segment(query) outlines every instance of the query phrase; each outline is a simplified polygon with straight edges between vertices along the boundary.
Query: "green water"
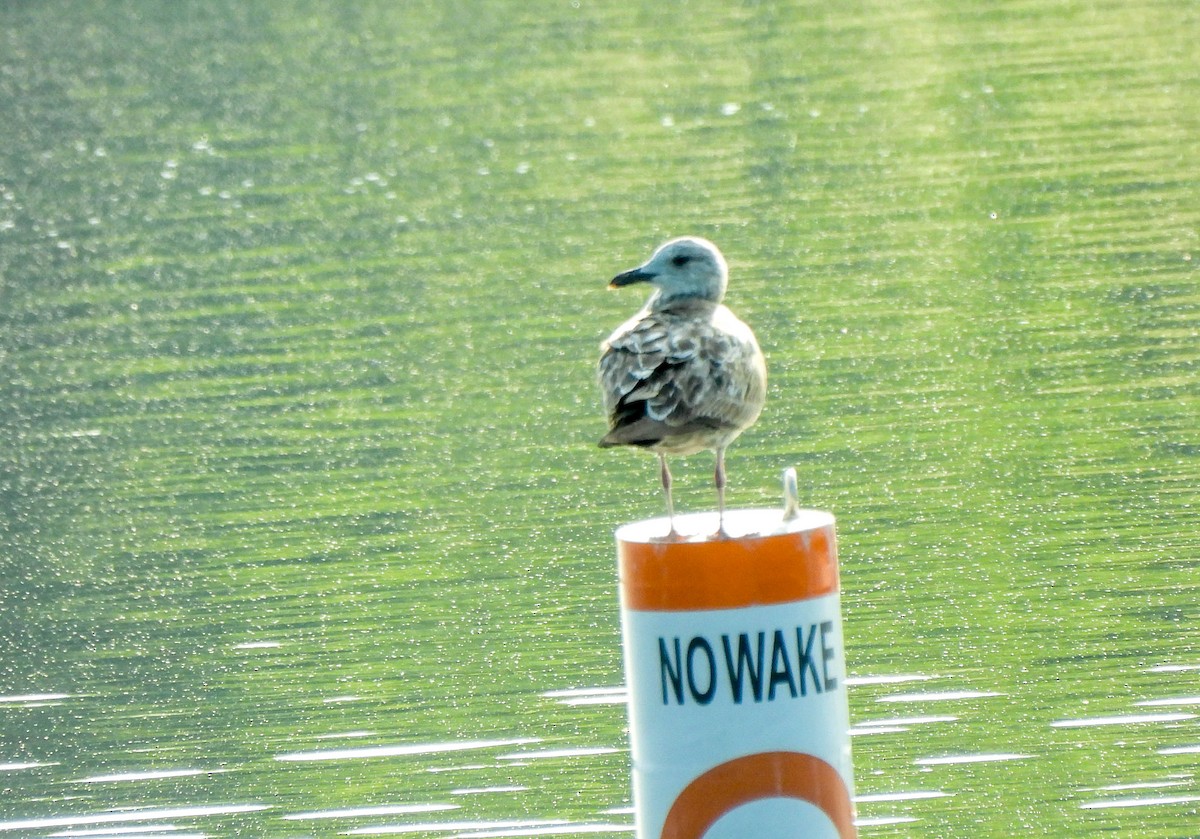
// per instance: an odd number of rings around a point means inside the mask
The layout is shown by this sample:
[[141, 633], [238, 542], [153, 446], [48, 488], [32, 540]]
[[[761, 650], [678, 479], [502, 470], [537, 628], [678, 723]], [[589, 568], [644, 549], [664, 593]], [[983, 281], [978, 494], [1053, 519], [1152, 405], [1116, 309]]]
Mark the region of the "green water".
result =
[[[1200, 612], [1196, 565], [1200, 492], [1200, 79], [1194, 59], [1199, 7], [1185, 2], [824, 3], [467, 3], [216, 3], [0, 3], [0, 837], [98, 828], [128, 816], [209, 836], [312, 836], [434, 822], [524, 822], [528, 831], [610, 824], [605, 835], [630, 836], [628, 753], [621, 697], [578, 705], [555, 691], [622, 684], [612, 529], [662, 512], [654, 458], [594, 448], [604, 426], [592, 377], [598, 342], [642, 301], [603, 287], [667, 236], [693, 232], [716, 240], [732, 263], [731, 306], [756, 328], [771, 370], [767, 410], [728, 455], [732, 506], [777, 505], [779, 471], [797, 465], [803, 502], [838, 515], [852, 722], [927, 717], [853, 738], [863, 837], [1195, 837], [1200, 823]], [[679, 509], [711, 508], [710, 458], [699, 455], [675, 466]], [[340, 811], [429, 804], [428, 813]], [[431, 827], [415, 836], [446, 837], [470, 830]]]

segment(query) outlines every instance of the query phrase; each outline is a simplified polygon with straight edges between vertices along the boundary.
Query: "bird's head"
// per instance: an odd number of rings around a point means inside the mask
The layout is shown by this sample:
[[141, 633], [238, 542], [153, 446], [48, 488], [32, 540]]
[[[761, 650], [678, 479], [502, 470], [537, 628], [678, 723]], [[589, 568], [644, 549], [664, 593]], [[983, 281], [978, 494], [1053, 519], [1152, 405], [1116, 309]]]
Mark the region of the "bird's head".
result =
[[659, 303], [682, 298], [694, 298], [718, 302], [723, 299], [727, 284], [728, 269], [724, 258], [716, 246], [707, 240], [697, 237], [681, 237], [662, 244], [645, 263], [636, 268], [617, 275], [610, 281], [610, 288], [617, 288], [640, 282], [648, 282], [658, 289]]

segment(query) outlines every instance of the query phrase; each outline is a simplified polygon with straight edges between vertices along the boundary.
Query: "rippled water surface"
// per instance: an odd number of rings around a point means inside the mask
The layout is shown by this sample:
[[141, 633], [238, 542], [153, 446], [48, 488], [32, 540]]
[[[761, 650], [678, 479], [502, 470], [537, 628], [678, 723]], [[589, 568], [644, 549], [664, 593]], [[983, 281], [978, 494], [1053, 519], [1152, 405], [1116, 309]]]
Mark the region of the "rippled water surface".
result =
[[[772, 372], [767, 412], [729, 453], [731, 505], [776, 506], [781, 469], [797, 466], [804, 503], [837, 514], [860, 832], [865, 837], [1200, 836], [1200, 587], [1197, 583], [1200, 483], [1200, 105], [1195, 4], [1110, 2], [679, 4], [460, 2], [247, 4], [0, 4], [0, 758], [0, 836], [457, 836], [632, 835], [612, 530], [623, 522], [661, 514], [654, 458], [594, 448], [603, 428], [592, 374], [598, 341], [641, 302], [637, 292], [606, 293], [605, 282], [669, 236], [693, 232], [717, 240], [732, 264], [731, 305], [756, 327]], [[675, 468], [680, 509], [710, 508], [710, 458], [698, 455]]]

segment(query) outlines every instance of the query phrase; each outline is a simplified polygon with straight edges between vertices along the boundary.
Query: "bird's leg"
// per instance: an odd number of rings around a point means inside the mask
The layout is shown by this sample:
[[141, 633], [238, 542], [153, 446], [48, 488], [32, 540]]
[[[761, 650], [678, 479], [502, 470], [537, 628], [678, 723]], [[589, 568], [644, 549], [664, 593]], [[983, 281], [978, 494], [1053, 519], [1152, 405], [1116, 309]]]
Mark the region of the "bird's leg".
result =
[[664, 491], [670, 528], [667, 539], [673, 540], [679, 537], [674, 524], [674, 511], [672, 495], [672, 477], [667, 462], [665, 454], [659, 451], [658, 455], [660, 460], [662, 486]]
[[724, 528], [725, 496], [726, 476], [724, 462], [725, 447], [717, 447], [716, 452], [716, 463], [714, 475], [714, 480], [717, 492], [719, 519], [719, 525], [715, 537], [724, 539], [729, 537]]

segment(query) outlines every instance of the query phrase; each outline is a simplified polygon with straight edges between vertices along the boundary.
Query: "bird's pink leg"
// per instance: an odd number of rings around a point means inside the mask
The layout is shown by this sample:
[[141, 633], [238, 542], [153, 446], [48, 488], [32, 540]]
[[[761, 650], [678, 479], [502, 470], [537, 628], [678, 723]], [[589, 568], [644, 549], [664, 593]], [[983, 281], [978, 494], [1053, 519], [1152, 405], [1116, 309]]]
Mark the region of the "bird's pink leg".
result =
[[661, 474], [661, 479], [666, 501], [670, 529], [666, 538], [669, 540], [674, 540], [678, 538], [678, 533], [675, 528], [674, 521], [674, 511], [672, 495], [672, 477], [667, 462], [665, 454], [659, 451], [658, 455], [660, 460]]
[[729, 537], [724, 528], [725, 496], [726, 476], [724, 462], [725, 447], [717, 447], [716, 452], [716, 463], [714, 475], [714, 480], [717, 492], [719, 519], [719, 525], [715, 537], [723, 539]]

